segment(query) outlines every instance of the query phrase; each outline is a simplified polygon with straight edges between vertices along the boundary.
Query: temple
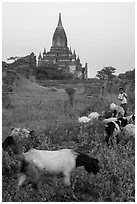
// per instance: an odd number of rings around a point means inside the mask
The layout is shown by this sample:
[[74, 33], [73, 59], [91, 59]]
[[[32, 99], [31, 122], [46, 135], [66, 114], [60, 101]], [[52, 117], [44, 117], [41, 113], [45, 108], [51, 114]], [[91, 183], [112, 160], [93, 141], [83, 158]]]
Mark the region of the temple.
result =
[[49, 52], [46, 52], [46, 51], [45, 47], [44, 50], [42, 54], [40, 53], [38, 57], [38, 67], [42, 66], [46, 68], [47, 67], [52, 67], [53, 63], [55, 67], [55, 65], [58, 65], [59, 69], [61, 69], [66, 72], [71, 73], [73, 74], [74, 78], [87, 79], [87, 62], [83, 68], [78, 55], [77, 57], [74, 49], [73, 53], [68, 47], [67, 37], [64, 29], [62, 23], [61, 17], [61, 13], [59, 13], [59, 18], [57, 26], [53, 35], [52, 41], [52, 45]]

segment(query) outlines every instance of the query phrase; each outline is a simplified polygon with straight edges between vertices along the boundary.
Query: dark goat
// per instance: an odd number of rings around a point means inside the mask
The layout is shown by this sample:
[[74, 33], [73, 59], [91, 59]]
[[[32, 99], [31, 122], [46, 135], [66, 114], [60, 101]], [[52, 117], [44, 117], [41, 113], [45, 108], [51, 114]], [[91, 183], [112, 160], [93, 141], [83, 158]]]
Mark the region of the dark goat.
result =
[[11, 149], [13, 153], [16, 154], [18, 153], [17, 147], [15, 142], [12, 136], [9, 136], [3, 141], [2, 146], [3, 150], [8, 152], [11, 157]]
[[[29, 131], [25, 129], [17, 128], [12, 128], [11, 130], [11, 134], [3, 141], [2, 146], [3, 150], [8, 152], [10, 155], [10, 153], [9, 149], [10, 151], [11, 149], [14, 154], [18, 154], [22, 152], [23, 148], [26, 148], [28, 149], [32, 148], [32, 142], [34, 139], [34, 135], [33, 137], [34, 131]], [[25, 138], [26, 142], [24, 144], [24, 140]], [[30, 146], [30, 148], [27, 147], [28, 146]], [[25, 147], [25, 144], [27, 146]]]
[[119, 143], [119, 139], [118, 136], [120, 132], [120, 125], [119, 127], [120, 123], [119, 121], [113, 122], [115, 121], [111, 122], [110, 122], [105, 125], [105, 130], [106, 136], [105, 140], [107, 144], [108, 146], [109, 144], [109, 142], [110, 140], [112, 145], [112, 140], [115, 139], [117, 144]]
[[116, 120], [119, 122], [120, 127], [125, 127], [128, 123], [128, 119], [126, 118], [121, 117]]

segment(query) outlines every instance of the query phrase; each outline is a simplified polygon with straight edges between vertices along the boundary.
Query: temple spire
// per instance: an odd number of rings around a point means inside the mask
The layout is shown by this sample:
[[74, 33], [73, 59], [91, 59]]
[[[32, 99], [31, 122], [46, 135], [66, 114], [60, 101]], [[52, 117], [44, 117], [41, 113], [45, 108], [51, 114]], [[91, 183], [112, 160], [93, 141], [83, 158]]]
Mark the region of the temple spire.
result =
[[57, 26], [53, 36], [52, 43], [52, 47], [63, 47], [67, 48], [67, 37], [64, 29], [62, 25], [61, 17], [61, 13], [59, 13], [59, 17]]
[[44, 47], [43, 56], [44, 57], [46, 57], [46, 49]]
[[74, 48], [73, 55], [76, 61], [76, 55], [75, 50]]
[[42, 58], [41, 53], [40, 51], [38, 58], [39, 59], [41, 59]]
[[46, 54], [46, 49], [44, 48], [43, 54]]
[[60, 12], [59, 14], [59, 18], [58, 23], [58, 27], [62, 27], [61, 14]]
[[78, 54], [77, 61], [78, 62], [80, 62], [79, 56]]

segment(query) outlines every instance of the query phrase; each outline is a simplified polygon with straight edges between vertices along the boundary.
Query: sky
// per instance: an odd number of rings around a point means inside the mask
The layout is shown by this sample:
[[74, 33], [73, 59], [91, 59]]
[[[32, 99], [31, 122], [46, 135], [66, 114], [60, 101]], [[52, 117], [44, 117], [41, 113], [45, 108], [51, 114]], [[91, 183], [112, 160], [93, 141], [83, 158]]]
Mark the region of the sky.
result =
[[83, 67], [87, 61], [88, 65], [88, 76], [92, 78], [96, 75], [98, 71], [107, 66], [112, 66], [116, 68], [116, 75], [135, 68], [135, 2], [104, 2], [106, 3], [100, 2], [50, 2], [2, 2], [2, 60], [5, 61], [12, 56], [25, 56], [33, 52], [38, 56], [39, 52], [43, 52], [44, 46], [48, 52], [52, 44], [52, 39], [55, 29], [57, 26], [59, 13], [61, 13], [63, 26], [67, 35], [68, 43], [68, 47], [71, 47], [72, 51], [75, 49], [77, 55], [79, 55]]

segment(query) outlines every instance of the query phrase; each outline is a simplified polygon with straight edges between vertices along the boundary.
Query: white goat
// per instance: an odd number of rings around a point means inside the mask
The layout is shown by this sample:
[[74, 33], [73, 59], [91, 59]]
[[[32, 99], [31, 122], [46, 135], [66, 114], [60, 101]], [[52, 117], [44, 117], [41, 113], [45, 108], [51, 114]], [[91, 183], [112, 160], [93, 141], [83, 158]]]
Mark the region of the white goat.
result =
[[128, 124], [124, 127], [123, 128], [121, 131], [120, 137], [121, 137], [122, 144], [126, 145], [127, 146], [128, 141], [132, 141], [132, 148], [134, 146], [135, 138], [135, 125], [133, 124]]
[[123, 134], [130, 137], [135, 137], [135, 125], [133, 124], [127, 124], [124, 128], [123, 126], [122, 133]]
[[125, 111], [124, 111], [123, 107], [117, 105], [113, 103], [111, 103], [110, 106], [110, 110], [114, 111], [115, 112], [114, 117], [120, 117], [120, 116], [124, 117], [124, 115]]
[[112, 122], [115, 121], [113, 122], [117, 121], [117, 118], [116, 117], [112, 117], [112, 118], [105, 119], [104, 118], [103, 123], [106, 124], [110, 122]]
[[92, 120], [100, 118], [98, 117], [101, 115], [96, 112], [91, 112], [88, 116], [88, 118]]
[[91, 119], [85, 116], [81, 116], [83, 117], [78, 118], [78, 123], [87, 123], [91, 121]]
[[[18, 183], [18, 187], [21, 187], [25, 181], [26, 180], [28, 179], [31, 183], [35, 184], [35, 186], [38, 190], [40, 193], [40, 188], [39, 184], [40, 178], [40, 172], [42, 171], [54, 175], [62, 174], [64, 178], [64, 183], [66, 186], [70, 186], [70, 179], [72, 171], [77, 167], [82, 166], [84, 166], [86, 171], [89, 173], [93, 172], [93, 174], [97, 174], [98, 173], [100, 168], [98, 164], [99, 163], [98, 159], [93, 158], [88, 156], [88, 155], [80, 153], [77, 153], [70, 149], [64, 149], [56, 151], [49, 151], [43, 150], [31, 149], [31, 150], [25, 153], [23, 153], [22, 165], [20, 170], [20, 174]], [[31, 177], [31, 181], [30, 178], [28, 178]]]

